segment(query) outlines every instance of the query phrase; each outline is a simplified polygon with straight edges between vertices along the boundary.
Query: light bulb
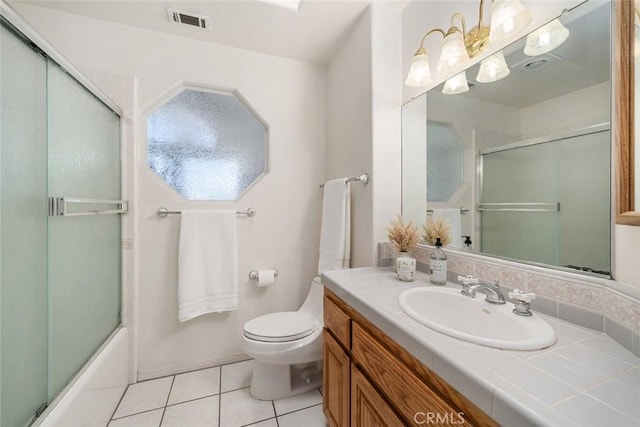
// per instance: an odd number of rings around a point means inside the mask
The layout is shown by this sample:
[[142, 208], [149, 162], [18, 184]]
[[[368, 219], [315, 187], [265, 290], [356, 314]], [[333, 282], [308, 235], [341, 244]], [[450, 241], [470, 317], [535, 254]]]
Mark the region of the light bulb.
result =
[[568, 37], [570, 33], [568, 29], [557, 19], [556, 19], [534, 31], [527, 36], [524, 51], [525, 54], [529, 56], [537, 56], [549, 52], [562, 44]]
[[494, 0], [491, 5], [491, 15], [490, 42], [498, 42], [509, 39], [513, 35], [522, 31], [528, 26], [532, 19], [532, 15], [522, 4], [519, 0]]
[[469, 57], [465, 47], [462, 34], [458, 31], [451, 31], [446, 35], [442, 48], [440, 58], [438, 64], [437, 69], [440, 74], [447, 74], [460, 69], [462, 65], [469, 61]]
[[428, 55], [424, 49], [419, 49], [414, 56], [411, 62], [410, 68], [405, 81], [405, 85], [411, 87], [419, 87], [427, 85], [432, 81]]
[[509, 75], [510, 71], [504, 57], [503, 51], [500, 51], [486, 58], [481, 62], [478, 74], [477, 75], [476, 80], [481, 83], [488, 83], [497, 81]]
[[452, 95], [468, 92], [469, 88], [466, 75], [466, 71], [463, 72], [453, 77], [446, 81], [442, 91], [443, 94]]

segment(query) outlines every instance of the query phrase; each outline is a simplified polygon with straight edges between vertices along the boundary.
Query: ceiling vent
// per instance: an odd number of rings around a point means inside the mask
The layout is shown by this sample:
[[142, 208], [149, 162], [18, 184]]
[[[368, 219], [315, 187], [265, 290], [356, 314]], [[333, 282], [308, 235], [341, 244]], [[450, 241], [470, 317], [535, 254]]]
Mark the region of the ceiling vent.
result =
[[171, 8], [167, 8], [168, 16], [170, 21], [174, 23], [187, 25], [204, 29], [210, 29], [210, 20], [208, 17]]
[[534, 57], [526, 57], [526, 59], [512, 65], [511, 68], [514, 69], [521, 69], [525, 71], [536, 71], [545, 67], [548, 65], [562, 61], [563, 58], [553, 53], [547, 53]]

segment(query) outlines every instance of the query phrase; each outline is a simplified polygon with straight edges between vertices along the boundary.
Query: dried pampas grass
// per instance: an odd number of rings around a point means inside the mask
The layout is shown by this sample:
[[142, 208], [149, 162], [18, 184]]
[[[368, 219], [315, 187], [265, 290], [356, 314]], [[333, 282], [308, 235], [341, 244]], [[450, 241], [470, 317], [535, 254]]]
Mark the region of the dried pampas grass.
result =
[[394, 245], [399, 252], [409, 252], [420, 242], [420, 236], [417, 227], [411, 222], [405, 224], [400, 214], [398, 214], [397, 219], [391, 221], [391, 225], [387, 230], [388, 234], [388, 238]]
[[443, 245], [447, 245], [450, 241], [450, 235], [451, 227], [449, 221], [441, 216], [438, 215], [434, 218], [427, 218], [427, 224], [423, 225], [424, 235], [424, 239], [427, 243], [431, 244], [435, 244], [438, 237], [439, 237]]

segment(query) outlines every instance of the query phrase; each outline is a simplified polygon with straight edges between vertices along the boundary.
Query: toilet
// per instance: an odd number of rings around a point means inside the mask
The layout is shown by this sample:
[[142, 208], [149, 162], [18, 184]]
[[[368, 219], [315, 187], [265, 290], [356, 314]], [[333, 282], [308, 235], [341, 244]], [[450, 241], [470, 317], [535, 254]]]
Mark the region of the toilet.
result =
[[243, 349], [247, 354], [255, 359], [251, 382], [250, 393], [254, 398], [262, 400], [275, 400], [285, 398], [311, 390], [320, 386], [322, 382], [322, 343], [323, 313], [323, 287], [319, 276], [313, 279], [308, 295], [298, 311], [270, 313], [245, 322], [243, 336]]

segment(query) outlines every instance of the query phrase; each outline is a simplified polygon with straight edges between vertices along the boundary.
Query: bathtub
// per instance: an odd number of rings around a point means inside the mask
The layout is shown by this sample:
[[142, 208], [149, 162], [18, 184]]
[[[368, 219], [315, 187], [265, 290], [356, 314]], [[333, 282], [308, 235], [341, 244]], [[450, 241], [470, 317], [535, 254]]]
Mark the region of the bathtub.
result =
[[117, 329], [113, 333], [70, 383], [63, 390], [36, 421], [32, 426], [53, 427], [66, 426], [70, 427], [93, 426], [107, 426], [128, 385], [129, 357], [129, 334], [127, 328], [121, 326]]

